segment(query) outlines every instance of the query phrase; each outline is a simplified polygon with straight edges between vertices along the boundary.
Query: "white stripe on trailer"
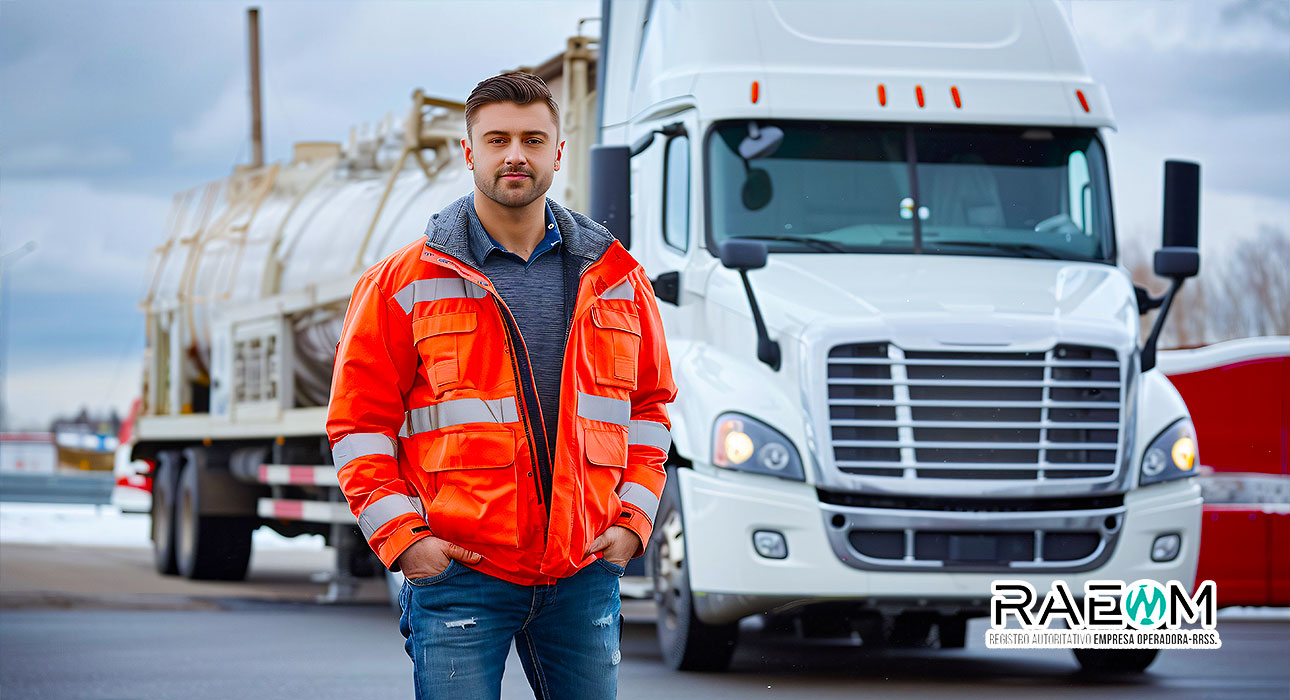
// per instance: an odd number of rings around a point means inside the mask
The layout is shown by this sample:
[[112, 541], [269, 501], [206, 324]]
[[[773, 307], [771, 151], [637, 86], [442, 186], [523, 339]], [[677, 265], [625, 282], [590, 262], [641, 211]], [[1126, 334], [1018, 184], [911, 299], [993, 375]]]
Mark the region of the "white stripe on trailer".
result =
[[260, 498], [257, 505], [257, 512], [260, 517], [304, 522], [354, 524], [358, 521], [344, 502], [316, 501], [264, 498]]
[[292, 484], [297, 485], [338, 486], [337, 472], [334, 466], [328, 465], [284, 465], [264, 464], [259, 467], [259, 482], [267, 484]]

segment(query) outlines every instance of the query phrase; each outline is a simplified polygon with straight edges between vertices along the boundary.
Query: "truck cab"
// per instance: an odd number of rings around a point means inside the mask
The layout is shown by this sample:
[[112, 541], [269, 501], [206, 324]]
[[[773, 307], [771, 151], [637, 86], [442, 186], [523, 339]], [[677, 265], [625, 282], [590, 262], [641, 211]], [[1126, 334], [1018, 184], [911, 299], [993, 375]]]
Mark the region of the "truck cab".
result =
[[[1078, 591], [1087, 579], [1194, 580], [1202, 499], [1195, 481], [1195, 438], [1184, 402], [1155, 365], [1155, 341], [1174, 292], [1196, 269], [1197, 166], [1168, 164], [1164, 242], [1155, 270], [1175, 283], [1164, 299], [1136, 289], [1118, 257], [1104, 131], [1115, 127], [1106, 92], [1087, 75], [1065, 15], [1056, 3], [763, 2], [740, 3], [605, 2], [598, 78], [600, 144], [591, 150], [590, 208], [646, 267], [659, 298], [679, 397], [670, 408], [674, 440], [667, 484], [646, 556], [665, 659], [676, 668], [720, 669], [729, 663], [743, 618], [794, 622], [795, 629], [857, 635], [868, 645], [897, 641], [962, 646], [966, 619], [985, 614], [995, 578], [1024, 578], [1040, 589], [1061, 578]], [[1155, 652], [1080, 654], [1085, 665], [1146, 668]], [[1155, 329], [1143, 339], [1139, 315], [1160, 308]]]

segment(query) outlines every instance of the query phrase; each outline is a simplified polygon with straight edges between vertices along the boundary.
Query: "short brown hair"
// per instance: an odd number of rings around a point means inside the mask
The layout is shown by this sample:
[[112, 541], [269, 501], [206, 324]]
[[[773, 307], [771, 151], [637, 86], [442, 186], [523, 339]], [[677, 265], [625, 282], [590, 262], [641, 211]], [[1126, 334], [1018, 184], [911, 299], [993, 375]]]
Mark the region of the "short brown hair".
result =
[[468, 137], [473, 127], [477, 110], [486, 105], [497, 103], [512, 103], [523, 106], [540, 100], [545, 101], [558, 130], [560, 122], [559, 107], [545, 82], [537, 75], [519, 71], [512, 71], [488, 78], [478, 83], [465, 102], [465, 115]]

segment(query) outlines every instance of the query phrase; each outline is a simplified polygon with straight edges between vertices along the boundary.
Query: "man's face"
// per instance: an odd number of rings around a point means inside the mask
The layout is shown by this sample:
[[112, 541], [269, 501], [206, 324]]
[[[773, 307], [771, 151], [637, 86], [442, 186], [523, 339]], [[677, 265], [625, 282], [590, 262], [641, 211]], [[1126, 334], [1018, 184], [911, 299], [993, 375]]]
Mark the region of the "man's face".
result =
[[523, 207], [543, 196], [551, 185], [555, 171], [559, 168], [564, 143], [558, 141], [558, 127], [545, 103], [533, 102], [523, 106], [512, 103], [495, 103], [484, 106], [475, 112], [476, 120], [471, 130], [471, 136], [462, 142], [467, 165], [472, 169], [476, 187], [493, 201], [508, 207]]

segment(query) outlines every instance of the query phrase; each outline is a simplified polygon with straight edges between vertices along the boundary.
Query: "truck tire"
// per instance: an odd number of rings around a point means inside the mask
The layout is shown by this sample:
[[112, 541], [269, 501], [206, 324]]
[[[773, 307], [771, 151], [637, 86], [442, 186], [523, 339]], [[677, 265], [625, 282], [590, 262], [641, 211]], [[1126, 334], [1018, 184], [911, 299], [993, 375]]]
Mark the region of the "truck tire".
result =
[[663, 658], [666, 664], [674, 670], [701, 671], [725, 671], [729, 666], [737, 641], [738, 624], [707, 625], [695, 617], [692, 592], [689, 582], [681, 504], [674, 473], [670, 473], [652, 533], [646, 557], [646, 567], [653, 584], [658, 613], [656, 628]]
[[935, 620], [935, 616], [930, 614], [917, 612], [904, 612], [886, 620], [886, 641], [888, 646], [895, 648], [915, 649], [920, 648], [927, 648], [931, 646], [930, 636]]
[[186, 578], [197, 580], [241, 580], [245, 578], [251, 553], [251, 534], [255, 526], [254, 518], [238, 516], [214, 516], [201, 514], [201, 492], [198, 468], [191, 460], [186, 460], [180, 476], [175, 507], [175, 549], [179, 573]]
[[1087, 673], [1098, 674], [1141, 673], [1154, 661], [1160, 649], [1074, 649], [1073, 652], [1083, 671]]
[[961, 615], [947, 615], [941, 617], [937, 624], [937, 633], [940, 649], [956, 649], [966, 647], [966, 630], [968, 622], [968, 617]]
[[175, 504], [181, 456], [178, 452], [160, 452], [157, 457], [152, 489], [151, 526], [155, 569], [162, 575], [174, 575], [178, 573], [175, 543]]

